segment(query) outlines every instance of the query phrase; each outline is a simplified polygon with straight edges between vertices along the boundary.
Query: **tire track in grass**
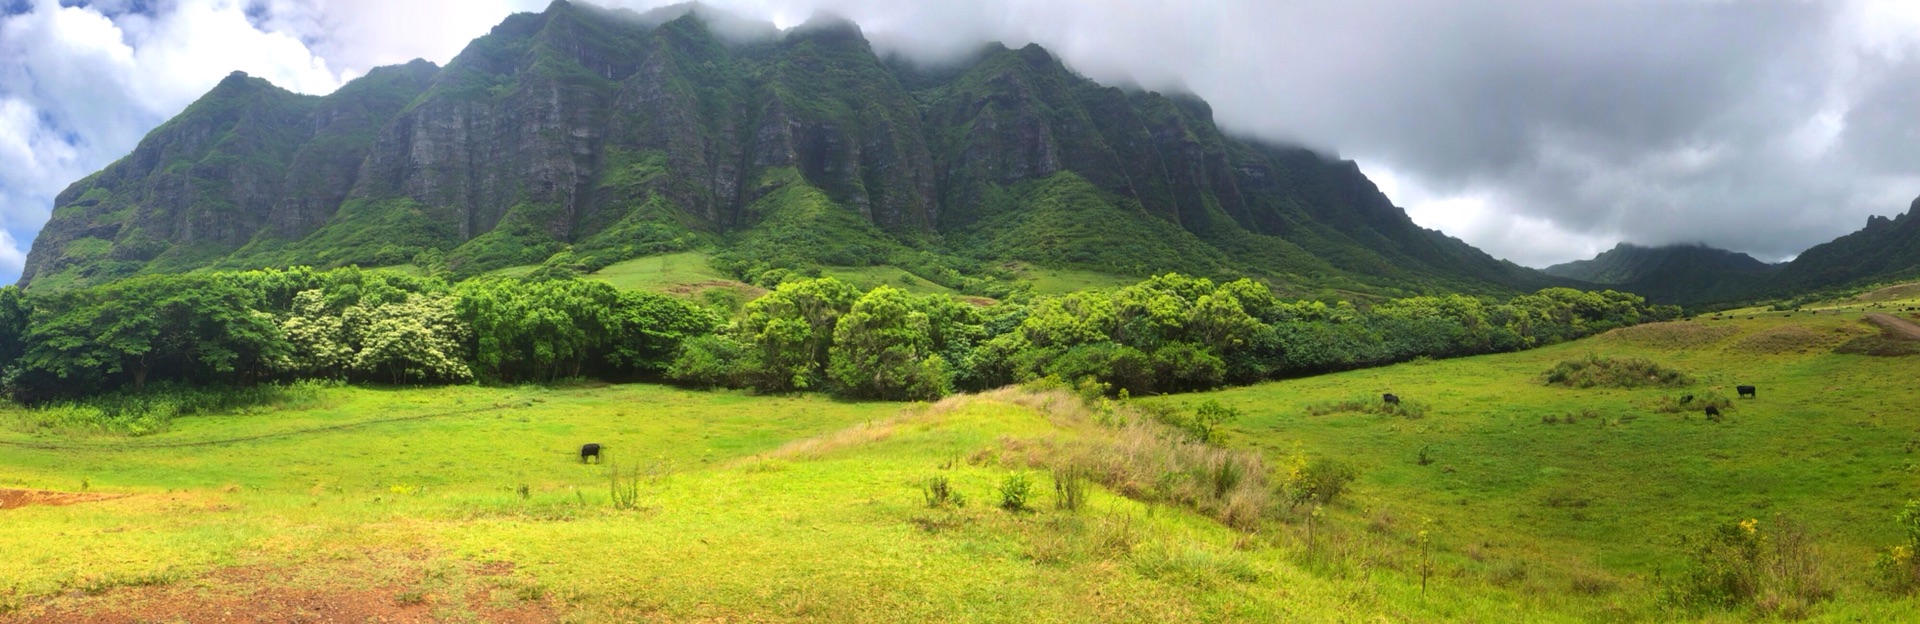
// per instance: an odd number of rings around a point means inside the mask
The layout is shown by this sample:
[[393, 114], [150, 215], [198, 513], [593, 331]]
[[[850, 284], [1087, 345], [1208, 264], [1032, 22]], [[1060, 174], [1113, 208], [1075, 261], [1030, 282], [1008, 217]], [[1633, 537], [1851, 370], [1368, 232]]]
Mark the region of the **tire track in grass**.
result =
[[375, 425], [474, 414], [514, 408], [514, 406], [496, 406], [396, 417], [384, 418], [280, 432], [206, 440], [165, 442], [147, 444], [127, 443], [96, 444], [78, 443], [28, 442], [0, 440], [0, 446], [41, 450], [74, 450], [129, 451], [157, 449], [203, 447], [336, 431]]
[[1909, 340], [1920, 340], [1920, 326], [1908, 320], [1882, 313], [1870, 313], [1865, 316], [1867, 320], [1890, 332], [1898, 334]]

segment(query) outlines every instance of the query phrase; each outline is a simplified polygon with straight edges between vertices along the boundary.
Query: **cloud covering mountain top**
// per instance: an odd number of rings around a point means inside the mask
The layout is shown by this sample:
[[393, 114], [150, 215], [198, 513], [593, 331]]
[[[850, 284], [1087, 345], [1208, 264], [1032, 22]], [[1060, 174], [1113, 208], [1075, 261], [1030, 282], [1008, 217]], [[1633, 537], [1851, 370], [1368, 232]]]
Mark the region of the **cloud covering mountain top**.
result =
[[[1623, 240], [1645, 244], [1703, 242], [1777, 260], [1856, 228], [1870, 215], [1902, 211], [1920, 190], [1920, 5], [1892, 0], [1822, 2], [1444, 0], [1439, 2], [1240, 0], [1194, 3], [1169, 0], [929, 0], [716, 0], [710, 6], [790, 28], [823, 11], [856, 20], [879, 49], [933, 65], [962, 57], [986, 41], [1044, 44], [1077, 70], [1103, 82], [1194, 92], [1210, 101], [1222, 126], [1249, 135], [1304, 144], [1354, 159], [1423, 225], [1439, 228], [1500, 256], [1537, 266], [1590, 256]], [[0, 281], [17, 276], [25, 246], [47, 218], [57, 191], [129, 152], [140, 137], [237, 69], [304, 93], [326, 93], [375, 66], [422, 58], [442, 63], [511, 12], [543, 9], [540, 0], [121, 0], [76, 2], [0, 1]], [[644, 11], [665, 2], [614, 2]]]

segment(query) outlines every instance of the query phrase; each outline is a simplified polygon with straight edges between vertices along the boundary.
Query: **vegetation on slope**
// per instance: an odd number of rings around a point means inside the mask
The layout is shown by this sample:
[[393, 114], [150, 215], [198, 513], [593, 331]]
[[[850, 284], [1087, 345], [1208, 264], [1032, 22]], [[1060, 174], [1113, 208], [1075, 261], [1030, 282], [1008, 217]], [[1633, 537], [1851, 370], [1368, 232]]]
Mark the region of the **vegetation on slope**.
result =
[[[1117, 401], [1089, 392], [1006, 390], [916, 406], [680, 390], [648, 385], [391, 389], [328, 387], [212, 417], [182, 417], [172, 430], [140, 439], [0, 433], [0, 483], [92, 500], [66, 506], [9, 506], [0, 551], [34, 553], [0, 560], [0, 618], [91, 619], [171, 605], [200, 620], [237, 595], [265, 608], [285, 595], [341, 597], [441, 618], [486, 618], [492, 609], [532, 610], [538, 618], [925, 621], [1508, 621], [1579, 622], [1902, 621], [1914, 611], [1914, 486], [1908, 476], [1916, 419], [1903, 405], [1909, 385], [1883, 359], [1821, 352], [1756, 355], [1730, 348], [1748, 336], [1792, 327], [1819, 334], [1859, 323], [1856, 315], [1774, 315], [1660, 324], [1521, 353], [1416, 362], [1197, 394]], [[1695, 383], [1681, 388], [1569, 389], [1538, 384], [1539, 371], [1590, 352], [1688, 370]], [[1719, 422], [1658, 408], [1677, 393], [1730, 395], [1733, 384], [1759, 384], [1762, 393]], [[1371, 410], [1316, 410], [1320, 406], [1384, 392], [1428, 407], [1418, 420]], [[607, 465], [581, 465], [575, 452], [582, 441], [604, 442]], [[1190, 421], [1207, 413], [1211, 434], [1152, 423]]]

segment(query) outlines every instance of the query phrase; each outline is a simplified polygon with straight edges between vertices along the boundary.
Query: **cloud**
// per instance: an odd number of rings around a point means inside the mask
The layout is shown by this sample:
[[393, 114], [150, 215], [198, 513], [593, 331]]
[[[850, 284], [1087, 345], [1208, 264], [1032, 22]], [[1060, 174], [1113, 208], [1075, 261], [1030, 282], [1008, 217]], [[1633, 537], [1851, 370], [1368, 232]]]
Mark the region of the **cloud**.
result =
[[[1219, 123], [1238, 134], [1301, 144], [1359, 160], [1421, 224], [1439, 228], [1500, 256], [1535, 265], [1581, 258], [1621, 240], [1645, 244], [1704, 242], [1778, 260], [1860, 226], [1868, 215], [1898, 213], [1920, 190], [1920, 116], [1920, 3], [1892, 0], [1818, 2], [1441, 0], [1436, 1], [1178, 0], [709, 0], [708, 5], [790, 28], [823, 11], [858, 21], [878, 49], [925, 63], [951, 62], [989, 41], [1044, 44], [1077, 70], [1101, 82], [1194, 92], [1212, 102]], [[541, 10], [547, 0], [244, 0], [98, 1], [64, 8], [58, 0], [35, 0], [27, 12], [0, 15], [0, 224], [15, 242], [0, 239], [0, 280], [18, 272], [18, 241], [31, 240], [61, 187], [127, 153], [146, 131], [180, 110], [231, 70], [242, 69], [296, 91], [323, 93], [373, 67], [421, 58], [443, 63], [512, 11]], [[627, 0], [608, 3], [646, 11], [667, 1]]]
[[30, 241], [50, 215], [53, 196], [67, 185], [130, 152], [142, 135], [191, 103], [231, 71], [242, 70], [298, 92], [327, 93], [338, 87], [342, 78], [323, 58], [313, 55], [297, 35], [259, 30], [248, 20], [246, 3], [236, 0], [179, 0], [156, 12], [136, 11], [130, 2], [65, 7], [55, 0], [38, 0], [26, 10], [0, 17], [0, 235], [0, 280], [11, 282], [19, 273], [23, 259], [21, 241]]

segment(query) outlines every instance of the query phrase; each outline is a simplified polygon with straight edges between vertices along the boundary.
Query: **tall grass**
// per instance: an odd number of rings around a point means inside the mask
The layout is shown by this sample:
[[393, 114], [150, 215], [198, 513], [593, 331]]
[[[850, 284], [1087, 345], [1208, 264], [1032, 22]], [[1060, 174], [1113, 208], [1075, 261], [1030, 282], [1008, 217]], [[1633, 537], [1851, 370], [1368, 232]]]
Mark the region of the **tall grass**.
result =
[[287, 383], [272, 383], [249, 386], [200, 386], [170, 383], [153, 384], [142, 391], [124, 390], [77, 400], [30, 407], [15, 406], [0, 412], [12, 428], [23, 433], [85, 433], [138, 436], [160, 433], [169, 429], [175, 417], [210, 414], [252, 414], [284, 409], [310, 408], [321, 402], [324, 390], [338, 386], [341, 382], [322, 380], [304, 380]]
[[1269, 467], [1258, 453], [1220, 448], [1194, 439], [1188, 432], [1163, 423], [1131, 405], [1105, 400], [1088, 402], [1080, 396], [1061, 390], [1036, 391], [1016, 388], [1007, 388], [969, 397], [959, 397], [934, 405], [935, 410], [952, 409], [969, 400], [991, 400], [1026, 406], [1046, 416], [1057, 426], [1074, 430], [1077, 435], [1055, 438], [1003, 440], [1001, 458], [1010, 463], [1077, 474], [1130, 498], [1175, 504], [1190, 508], [1233, 527], [1250, 530], [1258, 527], [1274, 500]]

